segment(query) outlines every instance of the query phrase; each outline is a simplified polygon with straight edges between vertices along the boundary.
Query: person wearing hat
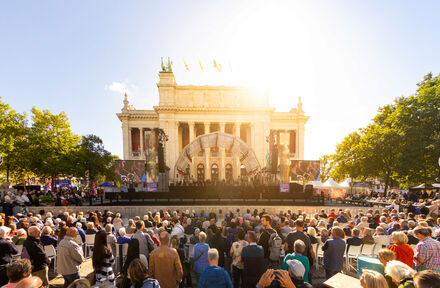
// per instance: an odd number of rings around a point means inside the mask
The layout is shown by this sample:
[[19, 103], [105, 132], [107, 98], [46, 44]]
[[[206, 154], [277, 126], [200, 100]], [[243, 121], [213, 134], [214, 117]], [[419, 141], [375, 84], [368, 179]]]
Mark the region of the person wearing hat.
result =
[[288, 267], [288, 269], [289, 275], [292, 281], [296, 288], [312, 288], [312, 285], [306, 282], [304, 282], [304, 277], [306, 270], [304, 266], [299, 260], [294, 259], [292, 260], [287, 260], [286, 263]]
[[6, 275], [6, 266], [10, 263], [12, 255], [14, 255], [18, 253], [18, 249], [17, 248], [13, 243], [7, 236], [10, 230], [9, 228], [5, 226], [1, 226], [0, 229], [0, 287], [7, 284], [8, 282], [8, 278]]

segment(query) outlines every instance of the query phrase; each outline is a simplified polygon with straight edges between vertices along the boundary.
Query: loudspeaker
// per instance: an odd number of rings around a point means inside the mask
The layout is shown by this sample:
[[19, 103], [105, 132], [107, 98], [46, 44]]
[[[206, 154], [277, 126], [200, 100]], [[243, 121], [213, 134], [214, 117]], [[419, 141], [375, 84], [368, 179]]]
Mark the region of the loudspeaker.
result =
[[313, 196], [313, 185], [306, 185], [305, 188], [305, 195], [307, 198]]
[[164, 149], [163, 145], [159, 143], [158, 148], [158, 167], [159, 173], [164, 173], [165, 171], [165, 160]]

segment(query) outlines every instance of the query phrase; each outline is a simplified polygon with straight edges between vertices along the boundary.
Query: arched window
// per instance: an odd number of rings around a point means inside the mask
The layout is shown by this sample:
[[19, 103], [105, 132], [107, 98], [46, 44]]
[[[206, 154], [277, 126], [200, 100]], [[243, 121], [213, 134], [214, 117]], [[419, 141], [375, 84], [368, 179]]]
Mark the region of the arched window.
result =
[[226, 182], [228, 182], [232, 181], [233, 175], [232, 165], [231, 164], [227, 164], [225, 167], [225, 176]]
[[204, 165], [202, 164], [198, 164], [197, 169], [197, 180], [200, 181], [204, 181], [205, 177], [205, 172]]
[[218, 172], [219, 174], [218, 166], [217, 164], [213, 164], [211, 167], [211, 181], [213, 182], [218, 181]]
[[244, 164], [243, 163], [240, 167], [240, 174], [242, 178], [247, 176], [247, 172]]

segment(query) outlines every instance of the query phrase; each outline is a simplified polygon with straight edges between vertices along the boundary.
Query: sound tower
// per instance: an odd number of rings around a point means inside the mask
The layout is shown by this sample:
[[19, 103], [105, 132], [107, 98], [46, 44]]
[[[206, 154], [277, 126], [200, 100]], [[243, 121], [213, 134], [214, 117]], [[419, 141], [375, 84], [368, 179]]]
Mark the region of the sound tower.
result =
[[309, 185], [311, 184], [305, 186], [305, 195], [306, 199], [311, 199], [313, 196], [313, 185]]
[[158, 148], [158, 167], [159, 173], [164, 173], [165, 171], [165, 164], [164, 149], [163, 144], [159, 143]]
[[276, 146], [274, 146], [272, 150], [271, 165], [271, 171], [274, 175], [275, 174], [277, 173], [278, 163], [278, 150]]

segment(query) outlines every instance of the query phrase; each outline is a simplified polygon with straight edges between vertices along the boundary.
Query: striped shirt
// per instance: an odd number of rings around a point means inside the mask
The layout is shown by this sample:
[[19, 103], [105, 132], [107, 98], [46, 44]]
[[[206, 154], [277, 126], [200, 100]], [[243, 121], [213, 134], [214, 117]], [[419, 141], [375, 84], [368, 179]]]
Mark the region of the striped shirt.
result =
[[418, 258], [424, 259], [424, 263], [418, 265], [417, 270], [432, 270], [440, 272], [440, 242], [435, 240], [430, 237], [428, 237], [418, 243], [416, 247], [416, 252], [414, 256]]
[[112, 269], [112, 265], [115, 261], [113, 256], [111, 252], [108, 252], [104, 261], [103, 265], [100, 269], [95, 271], [96, 275], [96, 283], [103, 283], [107, 281], [113, 283], [114, 283], [115, 277], [115, 276]]

